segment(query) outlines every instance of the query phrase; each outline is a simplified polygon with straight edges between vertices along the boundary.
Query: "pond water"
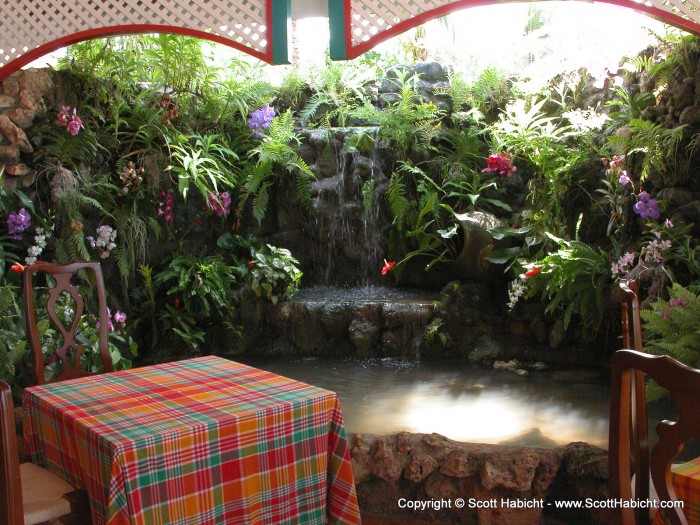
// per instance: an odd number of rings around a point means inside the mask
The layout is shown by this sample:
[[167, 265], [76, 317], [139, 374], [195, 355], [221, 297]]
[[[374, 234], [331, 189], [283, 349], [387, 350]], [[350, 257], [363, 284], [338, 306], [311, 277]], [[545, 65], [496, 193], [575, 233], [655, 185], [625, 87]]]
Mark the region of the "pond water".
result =
[[452, 439], [467, 442], [496, 443], [526, 446], [550, 447], [582, 440], [606, 448], [608, 439], [609, 380], [601, 379], [599, 374], [580, 372], [531, 371], [524, 377], [510, 371], [476, 367], [463, 362], [408, 362], [392, 359], [261, 358], [257, 359], [242, 359], [245, 363], [336, 392], [339, 397], [347, 431], [382, 434], [404, 431], [423, 433], [436, 432]]

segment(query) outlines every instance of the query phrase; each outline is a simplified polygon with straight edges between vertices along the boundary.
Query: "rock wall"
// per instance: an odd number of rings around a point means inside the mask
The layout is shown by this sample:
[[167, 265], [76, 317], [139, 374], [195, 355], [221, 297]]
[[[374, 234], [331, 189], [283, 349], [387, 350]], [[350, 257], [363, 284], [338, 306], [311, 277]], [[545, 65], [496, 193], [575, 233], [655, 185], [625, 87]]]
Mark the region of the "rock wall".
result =
[[2, 82], [2, 88], [0, 96], [0, 166], [4, 166], [4, 173], [8, 175], [7, 184], [24, 189], [31, 187], [37, 177], [37, 172], [27, 164], [25, 158], [34, 152], [34, 148], [26, 131], [38, 121], [42, 121], [46, 117], [48, 109], [56, 100], [56, 83], [53, 72], [43, 69], [29, 69], [18, 71]]
[[[614, 523], [609, 512], [581, 510], [565, 512], [557, 511], [554, 501], [580, 501], [590, 498], [598, 501], [607, 499], [608, 466], [606, 451], [584, 443], [574, 443], [554, 449], [521, 448], [456, 442], [437, 434], [419, 434], [400, 433], [386, 436], [349, 434], [353, 469], [362, 515], [405, 522], [416, 519], [421, 523], [491, 525], [538, 525], [546, 519], [548, 523], [602, 525]], [[408, 502], [430, 501], [451, 503], [423, 509], [411, 509]], [[459, 509], [454, 503], [460, 497], [466, 504]], [[502, 499], [511, 502], [511, 507], [503, 506]]]

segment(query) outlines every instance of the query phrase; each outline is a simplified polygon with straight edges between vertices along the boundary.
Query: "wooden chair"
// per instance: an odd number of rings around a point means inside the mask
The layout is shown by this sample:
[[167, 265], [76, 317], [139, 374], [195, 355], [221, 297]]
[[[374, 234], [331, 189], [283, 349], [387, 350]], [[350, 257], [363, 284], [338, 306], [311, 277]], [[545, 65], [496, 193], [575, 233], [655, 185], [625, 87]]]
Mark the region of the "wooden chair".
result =
[[66, 524], [85, 525], [90, 523], [89, 505], [85, 491], [79, 491], [58, 476], [32, 463], [24, 463], [20, 465], [14, 423], [12, 394], [8, 384], [0, 380], [0, 522], [4, 525], [32, 525], [62, 518], [62, 523]]
[[[677, 500], [671, 481], [670, 465], [687, 442], [695, 438], [700, 438], [700, 370], [689, 367], [668, 356], [655, 356], [632, 350], [620, 350], [613, 355], [609, 445], [609, 467], [610, 497], [614, 499], [631, 500], [634, 492], [635, 499], [649, 499], [649, 471], [660, 501]], [[640, 375], [652, 378], [661, 386], [667, 389], [678, 410], [678, 419], [674, 421], [661, 421], [656, 428], [659, 440], [650, 453], [646, 443], [636, 449], [633, 445], [635, 435], [646, 437], [646, 412], [635, 412], [635, 405], [645, 402], [643, 385], [639, 390], [637, 382]], [[649, 523], [649, 509], [619, 509], [619, 525], [640, 525]], [[671, 525], [688, 525], [681, 509], [664, 509], [665, 517]], [[637, 481], [633, 491], [631, 481], [633, 471]]]
[[[649, 464], [648, 420], [645, 391], [645, 379], [643, 371], [635, 371], [631, 379], [630, 395], [631, 403], [631, 412], [629, 421], [631, 438], [629, 442], [629, 452], [633, 477], [634, 494], [642, 494], [649, 495], [650, 491], [655, 493], [654, 485], [650, 485]], [[635, 350], [639, 352], [643, 351], [638, 282], [634, 280], [623, 280], [619, 283], [624, 295], [621, 303], [623, 348]], [[649, 524], [650, 514], [648, 509], [637, 509], [637, 524]], [[635, 475], [642, 472], [644, 475]]]
[[641, 323], [639, 311], [638, 284], [636, 280], [624, 280], [620, 282], [620, 286], [624, 293], [623, 300], [621, 304], [622, 310], [622, 325], [623, 347], [627, 349], [634, 349], [642, 352], [642, 338]]
[[[33, 362], [32, 372], [34, 385], [45, 384], [45, 366], [41, 343], [37, 327], [34, 287], [35, 274], [43, 273], [51, 276], [55, 281], [55, 286], [50, 288], [46, 305], [46, 311], [52, 323], [61, 334], [63, 343], [56, 352], [61, 365], [61, 373], [50, 382], [80, 377], [93, 374], [82, 368], [80, 359], [84, 349], [83, 345], [76, 341], [76, 333], [80, 318], [84, 311], [84, 302], [79, 292], [79, 287], [75, 282], [75, 273], [85, 269], [92, 272], [97, 296], [99, 315], [99, 350], [103, 367], [102, 372], [110, 372], [114, 369], [108, 347], [108, 331], [109, 317], [103, 276], [99, 262], [87, 261], [64, 264], [40, 263], [25, 268], [23, 286], [24, 304], [28, 338]], [[56, 302], [62, 293], [68, 293], [75, 303], [75, 313], [70, 327], [66, 327], [58, 318], [55, 308]]]

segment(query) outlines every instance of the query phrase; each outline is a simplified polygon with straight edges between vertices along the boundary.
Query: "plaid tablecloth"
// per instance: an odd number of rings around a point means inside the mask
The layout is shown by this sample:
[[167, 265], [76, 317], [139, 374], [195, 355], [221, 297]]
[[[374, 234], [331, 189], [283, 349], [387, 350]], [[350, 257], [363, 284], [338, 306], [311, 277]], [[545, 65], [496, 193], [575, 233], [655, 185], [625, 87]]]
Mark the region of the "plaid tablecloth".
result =
[[194, 525], [223, 524], [358, 524], [360, 519], [341, 410], [335, 393], [217, 357], [205, 357], [28, 388], [25, 394], [25, 437], [32, 460], [61, 475], [75, 486], [86, 488], [91, 498], [93, 524]]
[[[700, 458], [696, 458], [686, 463], [672, 465], [671, 469], [672, 483], [678, 499], [684, 502], [683, 514], [684, 513], [689, 525], [700, 525]], [[664, 521], [658, 512], [654, 521], [654, 525], [664, 525]]]

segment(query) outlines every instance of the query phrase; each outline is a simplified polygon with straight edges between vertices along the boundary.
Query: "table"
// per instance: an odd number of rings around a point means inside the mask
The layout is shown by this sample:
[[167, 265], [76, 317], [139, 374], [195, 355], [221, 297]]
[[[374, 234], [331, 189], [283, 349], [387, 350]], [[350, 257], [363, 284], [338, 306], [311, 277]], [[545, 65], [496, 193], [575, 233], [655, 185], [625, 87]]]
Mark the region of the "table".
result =
[[217, 357], [209, 356], [31, 387], [25, 390], [25, 442], [33, 461], [60, 475], [75, 486], [86, 489], [91, 500], [93, 525], [119, 525], [300, 524], [354, 524], [361, 523], [341, 410], [335, 393]]
[[[684, 501], [684, 506], [683, 510], [689, 525], [700, 525], [700, 457], [684, 463], [673, 464], [671, 468], [671, 477], [673, 486], [676, 493], [677, 499]], [[657, 512], [653, 525], [663, 525], [664, 521]]]

